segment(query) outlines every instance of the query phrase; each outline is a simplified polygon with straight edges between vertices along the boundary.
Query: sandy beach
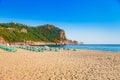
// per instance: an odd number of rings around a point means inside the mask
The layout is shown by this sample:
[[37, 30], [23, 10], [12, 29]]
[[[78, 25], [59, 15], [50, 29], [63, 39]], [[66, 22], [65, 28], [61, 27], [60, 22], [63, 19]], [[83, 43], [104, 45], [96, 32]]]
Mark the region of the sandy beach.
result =
[[17, 49], [18, 51], [14, 53], [12, 52], [8, 52], [0, 49], [0, 80], [120, 80], [120, 53], [109, 52], [95, 51], [86, 50], [72, 51], [63, 50], [59, 52], [50, 51], [40, 52], [34, 52], [21, 49]]

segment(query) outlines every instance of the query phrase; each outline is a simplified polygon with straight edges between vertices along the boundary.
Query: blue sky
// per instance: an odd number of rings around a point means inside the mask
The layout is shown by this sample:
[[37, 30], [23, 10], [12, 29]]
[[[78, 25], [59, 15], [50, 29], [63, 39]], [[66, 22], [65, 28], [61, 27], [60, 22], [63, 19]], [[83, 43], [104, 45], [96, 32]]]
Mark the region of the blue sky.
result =
[[120, 45], [120, 36], [119, 38], [120, 32], [120, 0], [0, 0], [0, 22], [8, 22], [15, 21], [19, 23], [24, 23], [30, 25], [40, 25], [50, 23], [48, 24], [53, 24], [65, 30], [68, 39], [76, 40], [85, 42], [86, 43], [97, 43], [101, 44], [102, 43], [117, 44], [119, 43]]

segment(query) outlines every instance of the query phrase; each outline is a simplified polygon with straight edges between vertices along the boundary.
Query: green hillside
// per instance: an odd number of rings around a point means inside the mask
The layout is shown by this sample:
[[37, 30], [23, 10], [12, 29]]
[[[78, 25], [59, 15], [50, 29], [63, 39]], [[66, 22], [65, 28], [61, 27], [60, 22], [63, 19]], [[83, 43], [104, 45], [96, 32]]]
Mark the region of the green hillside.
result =
[[[60, 38], [61, 33], [60, 32], [64, 30], [58, 28], [58, 27], [53, 26], [55, 25], [48, 25], [50, 24], [39, 26], [34, 27], [36, 26], [29, 26], [24, 24], [20, 24], [13, 22], [11, 23], [0, 23], [0, 36], [4, 38], [5, 40], [6, 41], [10, 43], [13, 42], [17, 42], [32, 41], [37, 41], [42, 42], [40, 41], [49, 42], [59, 42], [61, 41], [61, 36]], [[63, 39], [66, 40], [66, 38], [64, 34], [64, 39], [63, 37], [62, 41]]]

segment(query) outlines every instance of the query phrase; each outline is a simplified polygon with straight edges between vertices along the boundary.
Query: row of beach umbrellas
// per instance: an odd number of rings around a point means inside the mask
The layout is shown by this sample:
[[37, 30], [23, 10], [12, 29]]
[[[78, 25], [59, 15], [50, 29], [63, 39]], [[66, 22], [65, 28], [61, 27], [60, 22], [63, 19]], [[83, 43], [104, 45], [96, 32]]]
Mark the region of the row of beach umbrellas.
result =
[[66, 48], [59, 48], [55, 47], [43, 46], [0, 46], [1, 49], [12, 52], [17, 52], [17, 49], [15, 48], [20, 48], [26, 50], [38, 52], [51, 51], [56, 51], [57, 52], [61, 50], [66, 50], [70, 51], [68, 50], [77, 51], [79, 49]]
[[46, 46], [19, 46], [16, 48], [20, 48], [26, 50], [39, 52], [50, 51], [56, 51], [57, 52], [61, 50], [68, 50], [77, 51], [79, 49], [66, 48], [59, 48]]
[[20, 48], [26, 50], [39, 52], [43, 52], [47, 50], [48, 51], [60, 51], [62, 49], [58, 48], [51, 47], [45, 46], [19, 46], [16, 48]]
[[12, 52], [17, 52], [17, 49], [14, 47], [2, 46], [0, 46], [1, 49]]

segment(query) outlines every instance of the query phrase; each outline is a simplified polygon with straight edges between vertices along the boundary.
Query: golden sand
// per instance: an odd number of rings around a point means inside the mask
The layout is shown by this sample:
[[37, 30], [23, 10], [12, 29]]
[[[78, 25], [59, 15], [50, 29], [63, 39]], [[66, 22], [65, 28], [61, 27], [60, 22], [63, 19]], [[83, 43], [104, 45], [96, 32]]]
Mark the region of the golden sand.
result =
[[78, 51], [66, 51], [54, 52], [48, 51], [41, 53], [43, 52], [35, 52], [18, 49], [18, 52], [12, 53], [13, 52], [8, 52], [0, 49], [0, 80], [120, 80], [120, 53], [105, 52], [99, 51], [80, 50]]

